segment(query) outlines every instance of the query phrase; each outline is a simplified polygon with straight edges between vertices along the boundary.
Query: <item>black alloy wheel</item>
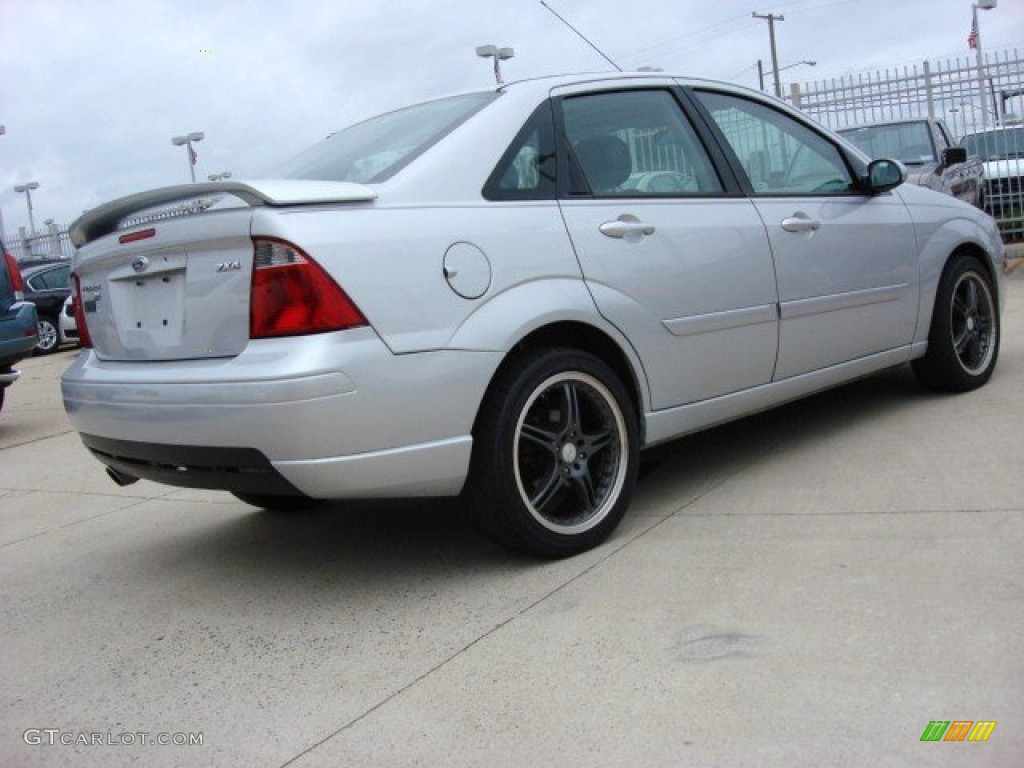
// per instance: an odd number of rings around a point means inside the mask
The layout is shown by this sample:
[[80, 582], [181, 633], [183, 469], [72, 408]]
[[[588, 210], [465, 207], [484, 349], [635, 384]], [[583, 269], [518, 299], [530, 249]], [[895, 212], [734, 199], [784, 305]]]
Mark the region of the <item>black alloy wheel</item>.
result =
[[978, 388], [988, 381], [996, 365], [1000, 339], [999, 313], [994, 285], [988, 271], [976, 257], [963, 255], [954, 258], [947, 267], [939, 283], [929, 336], [927, 352], [924, 357], [914, 361], [913, 368], [918, 377], [930, 388], [941, 391], [964, 392]]
[[499, 375], [478, 420], [473, 461], [467, 496], [484, 531], [503, 545], [541, 555], [558, 557], [575, 554], [596, 546], [615, 529], [627, 508], [635, 484], [638, 460], [636, 417], [631, 400], [617, 375], [597, 357], [573, 349], [548, 349], [527, 354]]

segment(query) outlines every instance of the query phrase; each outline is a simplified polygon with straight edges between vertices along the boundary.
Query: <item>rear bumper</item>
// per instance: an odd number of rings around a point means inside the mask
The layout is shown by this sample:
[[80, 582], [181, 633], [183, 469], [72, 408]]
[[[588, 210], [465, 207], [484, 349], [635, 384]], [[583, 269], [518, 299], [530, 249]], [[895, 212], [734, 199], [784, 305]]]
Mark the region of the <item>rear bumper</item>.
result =
[[319, 499], [458, 494], [465, 480], [472, 446], [470, 434], [477, 407], [500, 357], [495, 353], [439, 351], [395, 356], [370, 329], [360, 329], [330, 334], [253, 342], [236, 358], [166, 362], [105, 362], [90, 350], [82, 353], [61, 380], [66, 411], [87, 445], [102, 462], [122, 472], [171, 485], [256, 493], [300, 492]]
[[170, 445], [111, 439], [82, 433], [81, 438], [84, 444], [97, 459], [107, 466], [129, 476], [181, 487], [224, 490], [258, 494], [295, 495], [301, 492], [276, 471], [266, 457], [252, 449]]
[[20, 302], [12, 305], [8, 314], [0, 319], [0, 368], [8, 367], [30, 355], [38, 342], [37, 312], [35, 306], [29, 302]]

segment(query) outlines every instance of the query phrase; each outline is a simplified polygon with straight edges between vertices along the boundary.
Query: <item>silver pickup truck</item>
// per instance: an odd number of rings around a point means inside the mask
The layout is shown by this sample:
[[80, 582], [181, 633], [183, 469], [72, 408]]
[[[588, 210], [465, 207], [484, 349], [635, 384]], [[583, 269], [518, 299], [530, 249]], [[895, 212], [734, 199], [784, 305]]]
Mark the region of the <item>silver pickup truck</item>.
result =
[[975, 156], [968, 156], [966, 149], [957, 146], [943, 121], [925, 118], [915, 118], [850, 127], [837, 132], [873, 158], [885, 157], [898, 159], [908, 167], [908, 181], [956, 197], [979, 208], [983, 207], [984, 174], [982, 162]]

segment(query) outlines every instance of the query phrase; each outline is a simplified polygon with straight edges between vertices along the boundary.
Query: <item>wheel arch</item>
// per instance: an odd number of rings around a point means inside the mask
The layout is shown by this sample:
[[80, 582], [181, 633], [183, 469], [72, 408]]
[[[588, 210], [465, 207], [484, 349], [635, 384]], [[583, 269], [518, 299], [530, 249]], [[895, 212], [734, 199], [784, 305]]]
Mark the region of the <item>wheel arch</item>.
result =
[[538, 350], [554, 348], [569, 348], [589, 353], [610, 367], [619, 378], [629, 394], [640, 432], [638, 437], [641, 447], [645, 441], [644, 404], [646, 400], [642, 380], [642, 374], [637, 370], [637, 366], [618, 341], [602, 329], [578, 320], [563, 320], [552, 322], [532, 330], [516, 342], [509, 350], [495, 371], [492, 377], [479, 407], [473, 429], [475, 434], [481, 411], [490, 397], [495, 384], [507, 369], [524, 356]]
[[954, 260], [963, 255], [975, 257], [982, 265], [994, 288], [997, 311], [1001, 311], [1004, 298], [1004, 277], [1001, 267], [1003, 255], [1002, 243], [997, 234], [987, 232], [974, 222], [967, 220], [956, 220], [948, 223], [932, 234], [921, 250], [921, 284], [918, 323], [914, 341], [918, 348], [918, 354], [924, 354], [924, 346], [929, 334], [940, 280]]
[[1003, 289], [1001, 277], [1002, 271], [996, 265], [991, 254], [976, 241], [968, 241], [960, 244], [953, 249], [942, 264], [938, 274], [940, 280], [956, 259], [962, 256], [974, 257], [982, 266], [994, 289], [997, 313], [1001, 312], [1003, 304]]

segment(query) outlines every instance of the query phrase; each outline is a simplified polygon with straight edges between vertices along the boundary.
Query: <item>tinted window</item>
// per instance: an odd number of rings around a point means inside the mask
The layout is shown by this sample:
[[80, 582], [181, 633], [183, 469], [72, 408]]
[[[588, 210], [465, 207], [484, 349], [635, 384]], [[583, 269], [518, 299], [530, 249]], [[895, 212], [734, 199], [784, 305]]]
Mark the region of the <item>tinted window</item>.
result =
[[566, 138], [571, 148], [578, 178], [572, 186], [572, 193], [600, 196], [675, 196], [721, 194], [723, 188], [707, 154], [692, 127], [672, 95], [668, 91], [645, 90], [614, 92], [567, 98], [562, 103]]
[[330, 180], [363, 183], [381, 181], [391, 176], [497, 97], [493, 91], [447, 98], [413, 106], [376, 117], [337, 132], [269, 173], [267, 178]]
[[70, 287], [70, 266], [65, 266], [59, 268], [43, 271], [31, 277], [27, 281], [32, 290], [42, 291], [43, 290], [53, 290], [66, 289]]
[[823, 136], [789, 116], [767, 106], [741, 98], [719, 93], [698, 92], [697, 96], [706, 107], [749, 178], [755, 194], [778, 195], [798, 194], [802, 195], [833, 194], [854, 189], [852, 176], [838, 148]]

